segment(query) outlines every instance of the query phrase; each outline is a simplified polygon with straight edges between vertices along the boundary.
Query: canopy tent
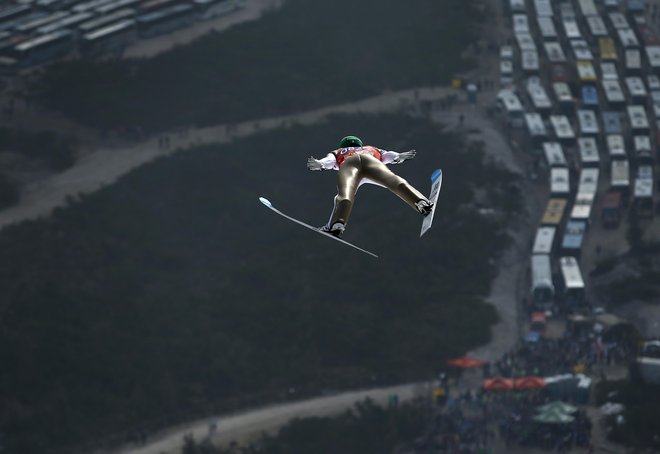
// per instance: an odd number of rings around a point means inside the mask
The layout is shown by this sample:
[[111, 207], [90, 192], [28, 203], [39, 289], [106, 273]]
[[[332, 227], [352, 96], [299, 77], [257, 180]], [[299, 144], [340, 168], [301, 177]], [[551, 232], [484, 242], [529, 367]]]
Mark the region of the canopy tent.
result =
[[484, 390], [510, 390], [514, 388], [514, 381], [511, 379], [497, 376], [499, 377], [495, 377], [488, 379], [484, 380], [483, 385]]
[[481, 360], [465, 356], [457, 358], [448, 360], [447, 362], [448, 364], [456, 367], [465, 369], [470, 368], [481, 366], [487, 363]]
[[575, 418], [569, 414], [567, 414], [557, 410], [548, 410], [548, 411], [538, 414], [532, 418], [536, 421], [541, 423], [556, 424], [563, 424], [572, 422]]
[[575, 413], [578, 409], [574, 406], [561, 401], [554, 401], [543, 405], [536, 407], [536, 409], [539, 413], [554, 412], [558, 411], [565, 414]]
[[518, 378], [514, 380], [514, 387], [521, 390], [528, 389], [539, 389], [545, 386], [545, 379], [541, 377], [531, 376], [524, 377]]

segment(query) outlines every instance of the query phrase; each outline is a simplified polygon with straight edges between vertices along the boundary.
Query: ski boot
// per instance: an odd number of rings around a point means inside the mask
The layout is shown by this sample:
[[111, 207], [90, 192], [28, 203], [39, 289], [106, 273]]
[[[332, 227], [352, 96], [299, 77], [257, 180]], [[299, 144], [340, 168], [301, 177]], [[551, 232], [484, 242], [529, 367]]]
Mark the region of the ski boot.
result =
[[419, 200], [419, 201], [415, 203], [415, 206], [420, 213], [421, 214], [425, 217], [431, 213], [433, 209], [433, 205], [430, 201], [424, 200]]
[[345, 227], [344, 223], [340, 222], [334, 222], [332, 226], [330, 227], [327, 225], [322, 226], [320, 229], [322, 232], [328, 233], [338, 238], [340, 238], [342, 235], [345, 229]]

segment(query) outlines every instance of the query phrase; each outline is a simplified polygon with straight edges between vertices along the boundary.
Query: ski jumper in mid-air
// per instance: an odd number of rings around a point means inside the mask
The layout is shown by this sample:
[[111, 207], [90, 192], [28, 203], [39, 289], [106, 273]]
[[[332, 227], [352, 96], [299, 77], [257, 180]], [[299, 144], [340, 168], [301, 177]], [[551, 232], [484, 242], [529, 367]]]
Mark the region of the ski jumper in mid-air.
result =
[[308, 158], [307, 164], [308, 170], [338, 170], [337, 183], [337, 194], [334, 199], [334, 207], [328, 223], [320, 229], [338, 237], [342, 234], [348, 222], [354, 202], [355, 195], [360, 185], [364, 183], [373, 183], [387, 188], [398, 196], [419, 213], [425, 216], [432, 212], [433, 205], [428, 199], [405, 180], [391, 171], [385, 164], [398, 164], [415, 157], [415, 150], [400, 153], [381, 149], [363, 144], [362, 140], [355, 136], [346, 136], [339, 142], [339, 148], [327, 154], [326, 158], [318, 159], [312, 157]]

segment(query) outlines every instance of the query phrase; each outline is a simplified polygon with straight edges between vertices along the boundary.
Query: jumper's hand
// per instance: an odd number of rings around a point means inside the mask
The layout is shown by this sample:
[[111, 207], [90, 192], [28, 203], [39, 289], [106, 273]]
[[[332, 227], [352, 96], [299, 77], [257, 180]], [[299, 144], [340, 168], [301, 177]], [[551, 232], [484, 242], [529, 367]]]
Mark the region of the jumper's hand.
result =
[[314, 171], [318, 171], [323, 170], [322, 165], [322, 163], [318, 160], [312, 157], [309, 157], [307, 161], [307, 168], [310, 170]]
[[416, 154], [416, 149], [415, 151], [414, 149], [409, 151], [400, 153], [398, 157], [392, 162], [395, 164], [399, 164], [407, 160], [414, 158]]

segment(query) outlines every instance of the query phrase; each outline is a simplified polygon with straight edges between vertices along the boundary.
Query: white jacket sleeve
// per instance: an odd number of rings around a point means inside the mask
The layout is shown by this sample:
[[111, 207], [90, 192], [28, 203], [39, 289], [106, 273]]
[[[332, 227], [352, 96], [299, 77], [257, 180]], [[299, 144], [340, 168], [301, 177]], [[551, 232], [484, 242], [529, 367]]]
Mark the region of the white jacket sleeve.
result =
[[399, 153], [394, 151], [380, 150], [381, 152], [381, 158], [383, 163], [386, 164], [390, 164], [398, 159], [399, 155]]

